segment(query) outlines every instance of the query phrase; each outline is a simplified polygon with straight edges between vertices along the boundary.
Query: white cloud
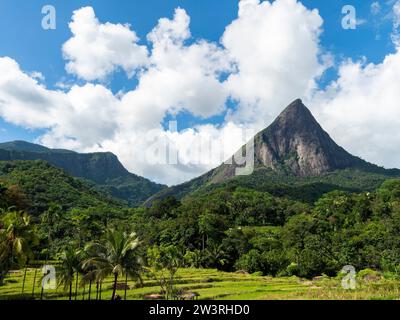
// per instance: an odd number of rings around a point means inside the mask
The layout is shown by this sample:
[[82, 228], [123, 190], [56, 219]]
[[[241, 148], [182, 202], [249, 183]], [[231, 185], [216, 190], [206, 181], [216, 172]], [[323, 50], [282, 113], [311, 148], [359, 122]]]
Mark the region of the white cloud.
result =
[[52, 126], [57, 116], [56, 114], [66, 102], [65, 96], [59, 92], [53, 91], [49, 91], [34, 78], [21, 71], [18, 64], [12, 59], [7, 57], [0, 57], [0, 116], [7, 121], [19, 125], [30, 128], [47, 128]]
[[381, 64], [368, 64], [364, 61], [347, 61], [340, 66], [338, 80], [334, 82], [324, 91], [320, 92], [310, 101], [313, 111], [322, 125], [338, 143], [354, 154], [362, 157], [368, 161], [389, 167], [398, 167], [400, 163], [400, 155], [398, 151], [400, 136], [400, 110], [399, 106], [400, 96], [399, 86], [400, 80], [400, 51], [387, 56]]
[[189, 29], [190, 19], [185, 10], [180, 8], [175, 9], [175, 14], [173, 20], [166, 18], [161, 18], [158, 22], [158, 24], [152, 31], [148, 36], [148, 38], [151, 42], [165, 45], [169, 45], [174, 44], [181, 45], [186, 40], [190, 38], [191, 34]]
[[31, 77], [39, 81], [43, 81], [41, 82], [45, 81], [45, 78], [43, 74], [39, 72], [35, 71], [36, 72], [32, 72], [28, 75]]
[[400, 167], [400, 156], [398, 152], [400, 137], [400, 110], [399, 106], [400, 96], [399, 86], [400, 80], [400, 48], [396, 32], [400, 24], [400, 0], [393, 5], [393, 19], [394, 31], [392, 38], [396, 48], [395, 52], [386, 56], [383, 62], [378, 64], [368, 63], [366, 57], [360, 61], [347, 60], [339, 66], [338, 80], [333, 82], [326, 90], [319, 91], [310, 99], [309, 103], [321, 124], [339, 144], [352, 153], [374, 163], [387, 167]]
[[239, 17], [227, 27], [221, 41], [237, 65], [238, 72], [230, 75], [227, 81], [226, 86], [234, 99], [239, 101], [239, 109], [228, 118], [232, 120], [254, 123], [259, 123], [259, 127], [265, 126], [282, 110], [282, 106], [299, 97], [304, 97], [315, 85], [315, 79], [322, 74], [325, 67], [319, 60], [320, 56], [319, 37], [323, 21], [316, 10], [309, 10], [300, 3], [294, 0], [282, 0], [271, 3], [267, 1], [248, 0], [239, 2]]
[[[103, 85], [88, 84], [81, 86], [60, 82], [61, 91], [46, 89], [36, 74], [23, 72], [12, 58], [0, 58], [0, 116], [9, 122], [31, 128], [44, 128], [49, 130], [38, 140], [51, 147], [62, 147], [82, 151], [110, 151], [115, 153], [129, 170], [157, 181], [172, 184], [186, 181], [216, 166], [225, 156], [233, 153], [244, 143], [241, 134], [243, 128], [259, 129], [267, 125], [291, 100], [300, 97], [307, 101], [321, 123], [335, 139], [352, 153], [386, 166], [399, 166], [400, 156], [396, 156], [399, 138], [400, 110], [396, 104], [400, 99], [398, 87], [400, 70], [400, 52], [388, 55], [383, 63], [377, 64], [355, 61], [346, 61], [339, 67], [339, 78], [325, 90], [317, 90], [315, 81], [330, 64], [329, 56], [324, 56], [319, 41], [323, 21], [316, 10], [309, 10], [296, 0], [277, 0], [273, 2], [253, 0], [241, 0], [237, 19], [227, 26], [219, 44], [190, 37], [190, 18], [183, 9], [178, 8], [172, 19], [162, 18], [147, 37], [149, 48], [139, 45], [136, 34], [128, 26], [99, 22], [90, 7], [75, 11], [71, 27], [74, 36], [62, 47], [68, 61], [67, 70], [86, 80], [103, 79], [119, 68], [130, 74], [141, 67], [136, 88], [115, 95]], [[236, 110], [228, 112], [225, 122], [219, 125], [206, 124], [179, 132], [164, 130], [161, 124], [167, 114], [177, 114], [185, 110], [204, 119], [225, 112], [228, 96], [240, 102]], [[180, 165], [155, 165], [150, 163], [146, 151], [152, 143], [152, 133], [162, 137], [180, 153]], [[210, 149], [200, 153], [190, 147], [197, 141], [206, 140], [220, 142], [219, 155]]]
[[[0, 116], [6, 121], [29, 128], [45, 128], [50, 130], [41, 138], [44, 142], [49, 141], [56, 142], [76, 148], [90, 146], [106, 138], [112, 137], [116, 127], [115, 113], [118, 101], [109, 90], [99, 85], [87, 84], [81, 87], [75, 85], [66, 93], [60, 91], [48, 90], [35, 79], [28, 74], [23, 72], [15, 61], [6, 57], [0, 59]], [[74, 141], [68, 143], [68, 140]]]
[[[135, 89], [114, 95], [102, 85], [71, 86], [62, 82], [58, 85], [63, 91], [48, 90], [36, 80], [20, 70], [16, 62], [4, 57], [4, 68], [0, 81], [0, 113], [7, 121], [24, 126], [49, 129], [38, 141], [52, 147], [62, 147], [82, 151], [111, 151], [117, 154], [127, 168], [136, 173], [166, 183], [178, 183], [194, 177], [216, 166], [241, 146], [249, 137], [242, 138], [240, 134], [243, 128], [258, 128], [270, 122], [280, 108], [299, 96], [307, 95], [308, 90], [314, 86], [314, 80], [325, 68], [319, 61], [320, 51], [318, 41], [322, 20], [316, 11], [311, 11], [293, 0], [278, 0], [273, 3], [244, 0], [239, 3], [239, 17], [227, 27], [220, 44], [191, 38], [190, 19], [185, 10], [177, 8], [172, 19], [162, 18], [147, 37], [150, 49], [139, 45], [136, 34], [127, 25], [99, 23], [92, 8], [88, 7], [75, 11], [70, 27], [74, 36], [63, 45], [63, 52], [67, 60], [67, 70], [86, 80], [103, 79], [120, 67], [129, 74], [142, 67], [141, 71], [137, 74], [138, 84]], [[206, 118], [220, 114], [226, 109], [225, 103], [229, 95], [241, 102], [237, 112], [229, 114], [225, 123], [218, 125], [201, 125], [179, 133], [163, 130], [161, 123], [167, 114], [176, 114], [185, 110], [199, 117]], [[145, 151], [151, 142], [149, 135], [154, 132], [163, 137], [180, 152], [180, 165], [150, 165]], [[205, 137], [221, 143], [219, 155], [210, 149], [200, 154], [191, 148], [194, 141], [201, 141]], [[222, 75], [231, 74], [226, 81]]]
[[57, 117], [53, 123], [51, 130], [41, 137], [41, 142], [45, 144], [55, 146], [60, 145], [64, 147], [81, 150], [96, 145], [105, 139], [109, 139], [113, 137], [118, 127], [116, 117], [119, 105], [119, 100], [113, 95], [111, 91], [100, 85], [87, 84], [81, 87], [77, 86], [73, 86], [65, 95], [67, 103], [63, 108], [57, 110]]
[[115, 24], [109, 23], [101, 24], [96, 17], [94, 11], [91, 7], [85, 7], [75, 11], [69, 26], [73, 35], [63, 46], [63, 53], [65, 57], [69, 61], [66, 66], [66, 70], [70, 73], [74, 74], [81, 78], [89, 81], [98, 79], [103, 80], [111, 73], [120, 67], [131, 76], [133, 75], [136, 70], [147, 63], [147, 48], [137, 44], [139, 40], [135, 32], [131, 30], [129, 25]]
[[[177, 9], [173, 19], [160, 19], [159, 23], [147, 37], [152, 44], [151, 54], [148, 58], [148, 65], [138, 76], [138, 86], [133, 90], [115, 95], [102, 85], [87, 84], [82, 86], [57, 83], [63, 91], [48, 90], [36, 80], [38, 73], [24, 73], [13, 59], [7, 58], [0, 59], [0, 115], [9, 122], [31, 128], [46, 128], [47, 132], [37, 140], [50, 147], [60, 147], [83, 151], [114, 151], [131, 171], [157, 180], [167, 182], [181, 182], [188, 177], [192, 177], [218, 164], [194, 165], [188, 162], [171, 169], [184, 174], [169, 175], [167, 166], [151, 166], [145, 156], [145, 151], [148, 146], [147, 136], [150, 131], [159, 130], [160, 135], [167, 134], [160, 125], [167, 113], [178, 113], [185, 109], [197, 116], [208, 117], [224, 111], [227, 93], [219, 78], [220, 74], [230, 69], [230, 63], [226, 61], [224, 51], [218, 45], [202, 40], [187, 45], [183, 42], [190, 37], [189, 18], [184, 10]], [[92, 59], [94, 64], [78, 59], [78, 70], [88, 70], [89, 73], [81, 72], [81, 76], [89, 77], [89, 75], [102, 76], [112, 70], [103, 67], [105, 62]], [[82, 23], [80, 15], [89, 16], [90, 27], [81, 30], [79, 36], [86, 36], [99, 26], [97, 19], [91, 15], [92, 10], [85, 8], [75, 12], [73, 21]], [[188, 132], [171, 135], [183, 143], [182, 137], [189, 137]], [[202, 128], [191, 131], [191, 136], [198, 135]], [[78, 32], [66, 44], [76, 39]], [[86, 46], [91, 48], [90, 41]], [[85, 45], [80, 50], [84, 51]]]

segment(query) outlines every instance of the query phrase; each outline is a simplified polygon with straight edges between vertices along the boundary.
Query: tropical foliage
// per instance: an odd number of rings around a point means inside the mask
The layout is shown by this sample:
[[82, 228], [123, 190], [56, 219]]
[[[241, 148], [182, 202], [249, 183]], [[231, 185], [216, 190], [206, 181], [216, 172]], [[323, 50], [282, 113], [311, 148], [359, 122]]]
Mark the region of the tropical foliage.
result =
[[323, 274], [334, 276], [346, 265], [352, 265], [358, 270], [369, 268], [397, 277], [400, 267], [400, 179], [388, 179], [375, 190], [360, 192], [352, 190], [336, 190], [324, 193], [315, 201], [301, 201], [295, 197], [279, 195], [232, 184], [214, 186], [180, 200], [170, 197], [155, 202], [149, 207], [128, 208], [92, 189], [90, 185], [73, 178], [43, 162], [24, 162], [0, 163], [0, 285], [10, 270], [23, 269], [35, 260], [56, 261], [59, 282], [71, 301], [80, 289], [89, 293], [90, 299], [98, 297], [106, 279], [112, 278], [111, 299], [117, 299], [118, 288], [132, 279], [140, 286], [144, 278], [149, 277], [158, 284], [165, 298], [177, 297], [176, 276], [182, 267], [215, 268], [226, 271], [237, 271], [274, 276], [296, 276], [310, 278]]

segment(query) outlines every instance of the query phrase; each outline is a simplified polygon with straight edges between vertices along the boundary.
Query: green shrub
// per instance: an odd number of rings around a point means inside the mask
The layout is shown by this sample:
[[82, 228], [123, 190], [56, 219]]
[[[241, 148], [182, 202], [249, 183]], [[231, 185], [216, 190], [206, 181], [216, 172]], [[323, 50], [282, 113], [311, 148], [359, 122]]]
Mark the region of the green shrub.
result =
[[363, 280], [367, 277], [377, 277], [375, 278], [381, 277], [381, 276], [380, 272], [367, 268], [358, 272], [357, 277], [359, 279]]

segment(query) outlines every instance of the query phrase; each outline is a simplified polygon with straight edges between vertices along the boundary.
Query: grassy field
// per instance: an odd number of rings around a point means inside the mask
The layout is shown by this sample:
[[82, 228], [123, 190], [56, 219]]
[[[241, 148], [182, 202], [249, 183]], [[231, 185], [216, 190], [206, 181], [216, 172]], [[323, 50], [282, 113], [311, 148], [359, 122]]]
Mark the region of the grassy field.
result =
[[[400, 281], [382, 279], [373, 281], [358, 280], [356, 290], [346, 290], [342, 288], [340, 279], [324, 277], [313, 280], [300, 279], [296, 277], [276, 278], [237, 273], [229, 273], [206, 269], [181, 269], [177, 281], [177, 287], [187, 292], [195, 292], [199, 294], [198, 299], [212, 300], [213, 299], [222, 300], [226, 299], [243, 300], [308, 299], [400, 299]], [[40, 285], [41, 281], [41, 274], [38, 268], [35, 287], [33, 286], [35, 270], [29, 268], [27, 272], [24, 293], [22, 293], [22, 286], [24, 274], [23, 270], [10, 272], [5, 281], [5, 285], [0, 287], [0, 299], [40, 299], [41, 291]], [[144, 279], [144, 287], [138, 288], [134, 281], [128, 281], [130, 288], [127, 292], [127, 299], [132, 300], [143, 299], [145, 295], [159, 293], [161, 288], [152, 279]], [[55, 290], [44, 290], [43, 295], [43, 300], [68, 299], [68, 293], [60, 287]], [[101, 299], [108, 300], [111, 296], [112, 279], [108, 278], [102, 285]], [[79, 286], [76, 300], [88, 300], [88, 286], [84, 287]], [[96, 289], [93, 284], [91, 296], [92, 301], [96, 298]], [[123, 299], [125, 290], [118, 290], [117, 292]], [[121, 279], [122, 284], [125, 279]], [[73, 298], [75, 300], [75, 291]]]

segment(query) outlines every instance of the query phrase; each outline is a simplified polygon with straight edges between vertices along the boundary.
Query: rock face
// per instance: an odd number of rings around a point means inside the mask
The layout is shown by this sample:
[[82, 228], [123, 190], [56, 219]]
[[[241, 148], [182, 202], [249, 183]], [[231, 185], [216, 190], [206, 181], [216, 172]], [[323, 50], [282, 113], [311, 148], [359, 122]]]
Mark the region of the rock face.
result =
[[362, 165], [363, 161], [347, 152], [333, 141], [328, 134], [324, 131], [304, 104], [298, 99], [289, 105], [270, 126], [256, 135], [255, 140], [255, 164], [259, 166], [261, 165], [279, 171], [290, 172], [297, 176], [305, 177], [318, 175], [330, 171], [358, 166]]

